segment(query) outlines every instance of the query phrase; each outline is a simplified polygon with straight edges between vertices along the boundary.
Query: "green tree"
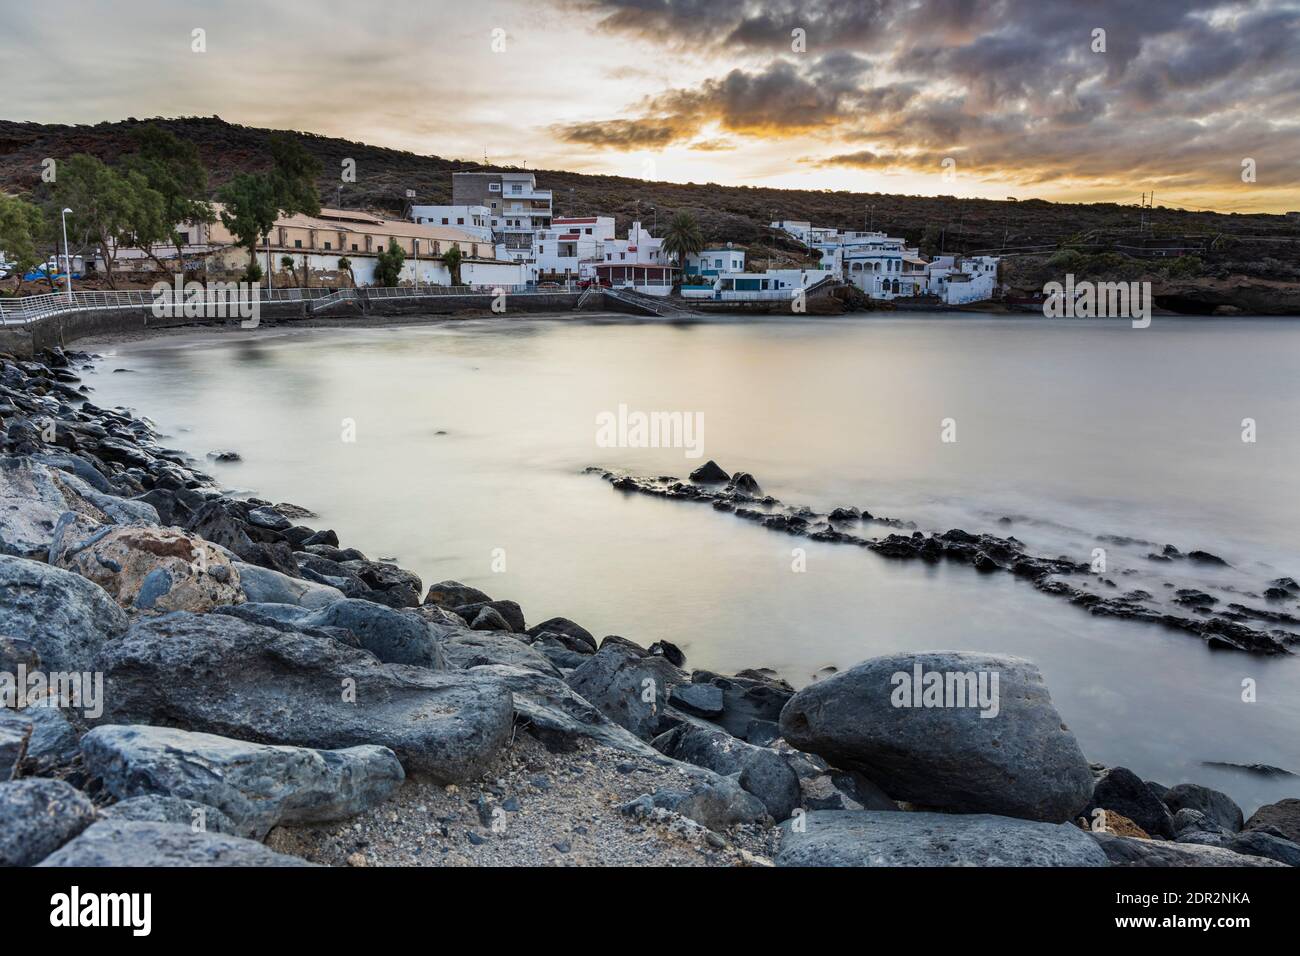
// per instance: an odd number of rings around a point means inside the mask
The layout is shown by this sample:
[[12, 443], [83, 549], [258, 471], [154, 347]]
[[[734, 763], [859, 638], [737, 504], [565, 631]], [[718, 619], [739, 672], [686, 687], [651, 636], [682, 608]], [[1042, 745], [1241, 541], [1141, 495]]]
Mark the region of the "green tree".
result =
[[70, 207], [73, 211], [69, 218], [69, 230], [80, 235], [82, 248], [92, 244], [98, 248], [106, 268], [109, 285], [115, 288], [114, 267], [118, 247], [138, 245], [146, 247], [160, 239], [165, 230], [162, 196], [151, 188], [143, 175], [132, 170], [119, 171], [86, 154], [76, 154], [60, 164], [54, 198], [59, 208]]
[[281, 268], [289, 271], [294, 286], [298, 286], [298, 280], [296, 274], [295, 262], [291, 255], [282, 255], [280, 259]]
[[316, 178], [319, 173], [319, 162], [306, 151], [297, 140], [281, 135], [270, 137], [272, 168], [268, 173], [239, 173], [219, 191], [218, 198], [224, 206], [220, 216], [223, 223], [249, 252], [250, 260], [246, 275], [247, 281], [256, 281], [262, 273], [257, 263], [257, 245], [270, 231], [279, 217], [299, 214], [318, 215], [320, 208]]
[[458, 243], [453, 243], [452, 245], [442, 257], [444, 264], [449, 271], [451, 278], [451, 285], [461, 285], [460, 272], [463, 256]]
[[262, 273], [257, 261], [257, 246], [263, 236], [269, 235], [278, 215], [273, 185], [269, 175], [257, 173], [239, 173], [217, 192], [222, 206], [220, 216], [222, 223], [235, 237], [239, 245], [249, 251], [249, 264], [244, 275], [248, 281], [257, 281]]
[[19, 277], [16, 291], [21, 291], [24, 274], [39, 263], [42, 258], [38, 251], [38, 244], [42, 239], [46, 230], [44, 214], [38, 206], [19, 198], [0, 193], [0, 248]]
[[208, 173], [200, 159], [197, 147], [190, 141], [181, 139], [162, 127], [152, 123], [135, 128], [132, 133], [139, 150], [125, 160], [126, 168], [142, 174], [149, 186], [163, 197], [163, 217], [167, 225], [166, 241], [170, 241], [176, 248], [178, 263], [183, 261], [183, 245], [178, 227], [182, 223], [211, 223], [215, 221], [215, 213], [206, 199], [208, 188]]
[[338, 269], [347, 272], [352, 287], [356, 288], [356, 280], [351, 268], [353, 264], [350, 258], [346, 257], [340, 257], [338, 261]]
[[383, 287], [397, 286], [405, 259], [405, 254], [394, 238], [390, 238], [388, 247], [378, 253], [375, 274], [376, 285]]
[[704, 238], [699, 225], [693, 216], [685, 212], [677, 212], [668, 225], [667, 231], [663, 239], [662, 248], [665, 253], [672, 257], [680, 264], [684, 263], [686, 257], [698, 254], [704, 247]]

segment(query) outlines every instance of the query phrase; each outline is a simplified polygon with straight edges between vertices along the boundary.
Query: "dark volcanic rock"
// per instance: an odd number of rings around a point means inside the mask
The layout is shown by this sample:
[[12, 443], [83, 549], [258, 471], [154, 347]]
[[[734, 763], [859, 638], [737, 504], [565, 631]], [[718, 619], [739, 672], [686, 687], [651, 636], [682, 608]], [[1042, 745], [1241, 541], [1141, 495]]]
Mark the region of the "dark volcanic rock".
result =
[[686, 684], [673, 687], [670, 699], [672, 705], [694, 715], [710, 718], [720, 716], [724, 708], [724, 698], [721, 688], [708, 684]]
[[489, 609], [503, 622], [504, 627], [498, 628], [520, 633], [526, 632], [524, 615], [519, 605], [513, 601], [503, 600], [496, 601], [475, 602], [454, 607], [450, 609], [466, 620], [473, 622], [482, 611]]
[[436, 636], [428, 623], [413, 612], [397, 610], [365, 600], [346, 599], [334, 602], [302, 618], [302, 625], [308, 627], [338, 627], [352, 632], [358, 639], [361, 646], [386, 663], [409, 664], [440, 670], [444, 665]]
[[402, 767], [394, 753], [385, 747], [361, 746], [329, 751], [251, 743], [212, 735], [159, 727], [100, 725], [82, 738], [82, 748], [88, 772], [119, 800], [150, 794], [178, 797], [217, 808], [236, 824], [236, 835], [261, 839], [276, 825], [329, 822], [355, 816], [382, 802], [405, 780]]
[[39, 865], [49, 867], [293, 867], [313, 865], [299, 858], [277, 853], [255, 841], [217, 833], [196, 831], [191, 827], [167, 823], [106, 819], [97, 823]]
[[467, 604], [484, 603], [490, 602], [491, 598], [485, 593], [479, 590], [455, 581], [443, 581], [431, 586], [422, 603], [435, 605], [450, 610]]
[[691, 472], [689, 477], [692, 481], [704, 483], [724, 483], [730, 481], [730, 475], [719, 466], [712, 459]]
[[799, 828], [784, 823], [780, 852], [775, 859], [778, 866], [854, 867], [927, 866], [985, 866], [1008, 867], [1071, 866], [1107, 866], [1106, 856], [1088, 834], [1071, 824], [1052, 824], [985, 814], [961, 815], [915, 812], [818, 810], [807, 813]]
[[[793, 746], [820, 755], [839, 768], [860, 770], [896, 799], [963, 813], [989, 812], [1052, 822], [1068, 821], [1085, 806], [1092, 791], [1093, 776], [1074, 736], [1064, 724], [1035, 665], [1023, 659], [951, 652], [878, 657], [799, 691], [784, 708], [780, 722], [783, 737]], [[899, 700], [917, 701], [901, 681], [913, 682], [917, 668], [925, 675], [969, 675], [974, 685], [983, 674], [988, 690], [996, 673], [995, 712], [968, 699], [965, 706], [900, 706]]]
[[1178, 843], [1118, 836], [1109, 833], [1095, 832], [1092, 835], [1113, 866], [1140, 867], [1250, 867], [1285, 865], [1272, 860], [1238, 853], [1222, 848], [1186, 843]]
[[38, 653], [43, 666], [52, 671], [93, 671], [95, 657], [105, 644], [121, 635], [127, 628], [127, 616], [101, 587], [74, 573], [22, 558], [0, 556], [0, 634], [27, 641]]
[[1117, 813], [1130, 819], [1150, 835], [1173, 839], [1175, 832], [1171, 808], [1161, 801], [1147, 784], [1126, 768], [1116, 767], [1107, 769], [1098, 777], [1086, 815], [1091, 819], [1091, 812], [1095, 807]]
[[510, 696], [500, 685], [468, 674], [379, 662], [370, 654], [328, 638], [275, 630], [225, 615], [177, 613], [139, 622], [102, 654], [99, 667], [105, 672], [105, 708], [100, 723], [169, 725], [254, 742], [332, 749], [372, 744], [393, 749], [408, 770], [445, 782], [468, 780], [481, 771], [509, 737], [512, 709]]
[[0, 784], [0, 867], [35, 865], [90, 825], [95, 815], [94, 807], [86, 797], [67, 783], [60, 780], [30, 778]]
[[1244, 818], [1242, 810], [1228, 795], [1213, 789], [1194, 784], [1180, 784], [1167, 791], [1163, 797], [1163, 802], [1171, 813], [1176, 813], [1182, 809], [1186, 808], [1202, 812], [1210, 823], [1234, 833], [1242, 829]]
[[610, 643], [608, 637], [601, 649], [567, 677], [567, 683], [580, 695], [598, 708], [613, 721], [647, 741], [656, 735], [671, 686], [688, 683], [687, 676], [662, 657], [645, 655], [620, 643]]
[[234, 823], [217, 808], [191, 800], [156, 794], [148, 794], [122, 800], [100, 811], [99, 820], [112, 820], [165, 823], [181, 825], [201, 831], [235, 835], [237, 829]]
[[1291, 841], [1300, 843], [1300, 798], [1285, 798], [1274, 803], [1261, 806], [1244, 824], [1244, 830], [1253, 830], [1265, 827], [1274, 828], [1278, 834]]
[[731, 736], [721, 729], [711, 730], [681, 725], [655, 739], [652, 743], [655, 748], [669, 757], [706, 768], [724, 776], [737, 774], [741, 787], [761, 800], [774, 820], [779, 822], [788, 818], [800, 802], [801, 792], [798, 775], [776, 751], [752, 745]]
[[547, 620], [528, 629], [526, 633], [535, 638], [547, 633], [561, 635], [589, 646], [591, 654], [597, 650], [597, 642], [593, 635], [583, 627], [566, 618], [556, 617]]
[[723, 695], [723, 714], [714, 720], [733, 736], [744, 737], [752, 720], [779, 721], [781, 711], [794, 694], [793, 688], [785, 681], [752, 671], [728, 677], [705, 671], [694, 671], [691, 678], [692, 682], [708, 684], [719, 688]]

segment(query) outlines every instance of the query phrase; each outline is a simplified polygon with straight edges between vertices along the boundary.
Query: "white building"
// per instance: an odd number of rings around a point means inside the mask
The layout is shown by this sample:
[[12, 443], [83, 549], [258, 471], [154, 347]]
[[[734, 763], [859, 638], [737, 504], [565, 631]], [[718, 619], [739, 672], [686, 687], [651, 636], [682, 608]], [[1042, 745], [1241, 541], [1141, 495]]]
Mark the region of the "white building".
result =
[[707, 278], [713, 277], [725, 272], [744, 272], [746, 255], [744, 249], [711, 247], [702, 250], [697, 254], [687, 256], [684, 271], [687, 276], [701, 276]]
[[601, 257], [589, 265], [590, 273], [584, 268], [584, 276], [590, 274], [602, 283], [615, 287], [632, 289], [646, 294], [665, 296], [672, 291], [675, 269], [662, 249], [662, 239], [655, 238], [637, 221], [630, 225], [626, 239], [611, 238], [603, 241]]
[[561, 281], [566, 278], [591, 275], [591, 268], [596, 262], [604, 261], [605, 244], [615, 237], [615, 219], [607, 216], [563, 217], [553, 219], [550, 228], [538, 231], [535, 235], [528, 267], [531, 279], [542, 281]]
[[833, 241], [839, 234], [839, 229], [828, 227], [817, 227], [806, 221], [779, 220], [769, 224], [769, 228], [782, 231], [811, 247], [820, 242]]
[[483, 206], [463, 205], [459, 206], [443, 205], [410, 205], [407, 210], [407, 219], [418, 224], [454, 227], [476, 236], [483, 241], [492, 241], [492, 218], [490, 208]]
[[934, 294], [939, 295], [947, 305], [956, 305], [987, 300], [993, 297], [998, 287], [998, 256], [957, 257], [953, 267], [940, 276], [936, 275], [932, 280], [930, 290]]
[[456, 205], [487, 207], [490, 217], [490, 224], [496, 240], [505, 245], [510, 258], [520, 260], [531, 258], [534, 233], [552, 226], [552, 190], [538, 188], [534, 173], [518, 171], [453, 172], [452, 204]]
[[732, 272], [722, 272], [713, 277], [711, 287], [684, 287], [681, 291], [683, 298], [710, 299], [723, 301], [753, 299], [756, 293], [762, 293], [763, 297], [776, 298], [780, 295], [794, 296], [798, 290], [807, 288], [825, 279], [828, 274], [823, 270], [790, 270], [768, 270], [762, 273]]

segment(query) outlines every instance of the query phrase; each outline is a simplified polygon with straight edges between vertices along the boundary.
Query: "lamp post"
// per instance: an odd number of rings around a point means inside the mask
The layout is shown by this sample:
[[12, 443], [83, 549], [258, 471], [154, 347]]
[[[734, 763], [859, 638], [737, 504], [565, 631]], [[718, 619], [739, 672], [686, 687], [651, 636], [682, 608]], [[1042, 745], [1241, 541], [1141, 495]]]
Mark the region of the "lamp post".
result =
[[61, 213], [62, 231], [64, 251], [66, 287], [69, 301], [72, 301], [71, 268], [67, 239], [66, 220], [66, 215], [74, 211], [69, 208], [64, 208]]

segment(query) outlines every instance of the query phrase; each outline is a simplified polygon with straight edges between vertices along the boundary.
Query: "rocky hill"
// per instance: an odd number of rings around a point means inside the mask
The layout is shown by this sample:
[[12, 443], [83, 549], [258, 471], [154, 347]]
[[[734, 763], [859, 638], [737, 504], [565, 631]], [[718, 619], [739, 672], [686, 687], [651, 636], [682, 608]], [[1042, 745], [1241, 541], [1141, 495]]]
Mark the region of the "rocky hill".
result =
[[[613, 214], [621, 231], [634, 218], [663, 226], [676, 211], [689, 211], [700, 221], [707, 241], [732, 241], [748, 247], [755, 265], [807, 261], [799, 244], [769, 229], [774, 219], [806, 220], [847, 230], [871, 225], [921, 245], [923, 252], [1015, 252], [1020, 268], [1009, 271], [1017, 287], [1040, 288], [1039, 273], [1061, 271], [1051, 257], [1063, 248], [1080, 254], [1073, 259], [1080, 277], [1108, 275], [1122, 256], [1125, 276], [1144, 275], [1176, 285], [1195, 307], [1199, 286], [1258, 288], [1267, 302], [1269, 283], [1300, 283], [1300, 216], [1223, 213], [1155, 207], [1144, 215], [1135, 205], [1054, 203], [1041, 200], [991, 200], [664, 182], [536, 169], [539, 184], [554, 191], [556, 214]], [[131, 149], [130, 130], [141, 122], [156, 122], [197, 145], [210, 170], [214, 189], [237, 173], [269, 166], [268, 138], [274, 131], [228, 123], [217, 117], [128, 120], [87, 125], [50, 125], [0, 120], [0, 190], [41, 195], [41, 160], [86, 151], [110, 163]], [[482, 164], [421, 155], [308, 133], [294, 133], [321, 162], [320, 192], [323, 203], [399, 214], [411, 189], [422, 203], [449, 203], [453, 171], [483, 169]], [[1198, 253], [1175, 267], [1143, 254], [1139, 246], [1185, 240]], [[356, 183], [338, 182], [344, 159], [356, 161]], [[1268, 311], [1293, 311], [1297, 296], [1291, 291], [1283, 297], [1293, 305]], [[1252, 292], [1244, 301], [1253, 312], [1259, 297]]]

